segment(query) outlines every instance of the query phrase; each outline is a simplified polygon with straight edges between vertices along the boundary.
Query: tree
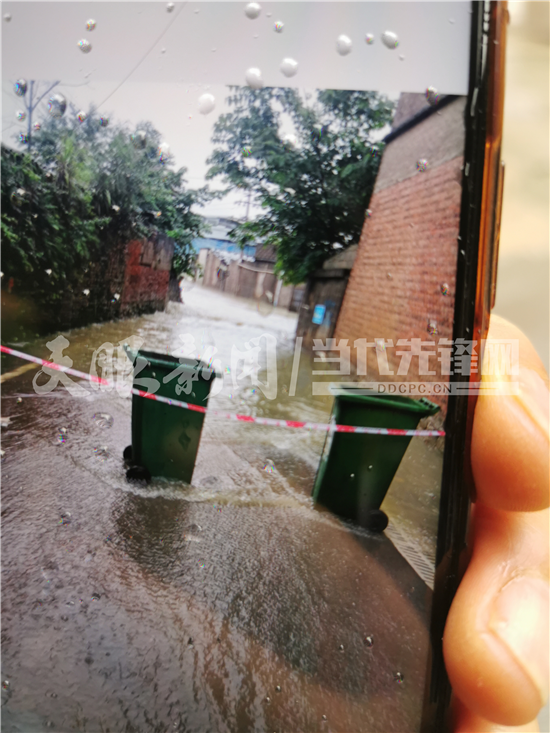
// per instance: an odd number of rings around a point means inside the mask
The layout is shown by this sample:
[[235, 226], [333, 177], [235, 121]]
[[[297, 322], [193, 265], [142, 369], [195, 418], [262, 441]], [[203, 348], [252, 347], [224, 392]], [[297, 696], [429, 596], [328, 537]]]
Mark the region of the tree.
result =
[[313, 95], [301, 95], [297, 90], [272, 88], [256, 90], [246, 87], [232, 89], [227, 101], [232, 110], [219, 118], [215, 126], [212, 142], [216, 147], [207, 162], [211, 165], [207, 177], [221, 176], [228, 186], [249, 190], [265, 214], [232, 230], [241, 247], [256, 240], [276, 246], [278, 271], [289, 284], [302, 282], [329, 257], [334, 254], [334, 245], [349, 246], [358, 242], [374, 185], [383, 143], [375, 141], [374, 133], [390, 123], [393, 113], [393, 103], [377, 93], [339, 90], [318, 91]]
[[187, 189], [185, 177], [186, 169], [173, 170], [173, 157], [165, 150], [161, 150], [162, 139], [160, 133], [148, 122], [141, 123], [133, 131], [122, 125], [99, 126], [96, 112], [92, 108], [83, 123], [79, 123], [75, 115], [68, 119], [48, 120], [35, 140], [35, 156], [42, 166], [51, 169], [53, 161], [58, 170], [62, 161], [60, 155], [64, 140], [75, 138], [78, 149], [84, 152], [88, 160], [87, 170], [90, 177], [89, 185], [92, 192], [92, 204], [95, 214], [108, 220], [102, 239], [112, 241], [127, 241], [132, 238], [145, 237], [156, 231], [164, 233], [174, 239], [175, 249], [173, 267], [178, 276], [190, 270], [194, 264], [195, 254], [191, 242], [202, 233], [203, 219], [191, 210], [214, 197], [206, 188], [195, 190]]
[[81, 123], [75, 110], [59, 119], [47, 117], [34, 137], [32, 150], [22, 154], [2, 145], [1, 218], [3, 243], [2, 266], [6, 281], [13, 277], [18, 283], [18, 291], [30, 294], [36, 304], [53, 304], [61, 299], [65, 291], [81, 283], [83, 272], [90, 263], [104, 261], [113, 246], [162, 231], [175, 241], [174, 272], [179, 276], [191, 268], [195, 258], [191, 240], [200, 235], [203, 219], [191, 209], [212, 197], [205, 188], [195, 191], [187, 189], [184, 168], [173, 170], [173, 158], [165, 150], [159, 155], [160, 135], [150, 123], [143, 123], [131, 138], [130, 130], [121, 125], [101, 126], [93, 108]]

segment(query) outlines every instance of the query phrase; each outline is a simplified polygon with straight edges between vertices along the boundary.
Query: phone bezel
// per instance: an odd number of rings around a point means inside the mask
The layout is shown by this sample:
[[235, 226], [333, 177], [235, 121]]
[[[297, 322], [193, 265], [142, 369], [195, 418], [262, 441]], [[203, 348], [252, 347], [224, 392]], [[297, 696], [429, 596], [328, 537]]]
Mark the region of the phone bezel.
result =
[[[506, 1], [473, 0], [468, 101], [465, 110], [465, 144], [453, 333], [453, 341], [459, 338], [474, 339], [480, 347], [487, 336], [490, 310], [494, 301], [502, 188], [501, 143], [503, 114], [505, 34], [508, 14]], [[449, 395], [445, 425], [446, 435], [443, 464], [434, 591], [430, 629], [431, 648], [426, 681], [424, 706], [421, 727], [421, 732], [450, 730], [450, 714], [451, 688], [445, 667], [442, 642], [447, 615], [468, 561], [468, 532], [471, 501], [475, 499], [475, 489], [470, 464], [470, 445], [476, 398], [475, 394]], [[453, 375], [453, 381], [466, 384], [480, 380], [478, 372], [467, 375]], [[478, 364], [481, 369], [483, 352], [477, 349]]]

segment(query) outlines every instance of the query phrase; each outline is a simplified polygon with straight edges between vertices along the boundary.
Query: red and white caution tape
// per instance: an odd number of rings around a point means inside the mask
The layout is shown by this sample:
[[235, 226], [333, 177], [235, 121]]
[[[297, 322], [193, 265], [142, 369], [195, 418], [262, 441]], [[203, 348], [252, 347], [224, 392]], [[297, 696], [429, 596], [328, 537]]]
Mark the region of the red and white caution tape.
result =
[[[444, 430], [412, 430], [372, 427], [363, 427], [325, 423], [316, 423], [251, 416], [211, 409], [183, 401], [172, 399], [156, 394], [133, 388], [131, 394], [155, 401], [162, 402], [172, 406], [216, 416], [226, 419], [269, 426], [332, 432], [397, 436], [407, 436], [440, 437], [446, 435]], [[108, 386], [115, 386], [110, 381], [94, 375], [84, 373], [77, 370], [32, 356], [5, 346], [0, 345], [0, 351], [24, 360], [74, 376], [78, 378]]]

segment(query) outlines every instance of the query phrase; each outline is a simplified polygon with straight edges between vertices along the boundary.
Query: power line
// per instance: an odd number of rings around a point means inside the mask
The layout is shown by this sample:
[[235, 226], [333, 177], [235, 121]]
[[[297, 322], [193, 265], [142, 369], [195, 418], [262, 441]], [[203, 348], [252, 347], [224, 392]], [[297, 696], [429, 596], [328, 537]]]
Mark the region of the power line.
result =
[[154, 49], [179, 16], [179, 15], [187, 4], [187, 0], [185, 1], [177, 11], [174, 16], [166, 27], [143, 56], [126, 76], [104, 100], [98, 105], [97, 109], [101, 108], [121, 87], [137, 69]]

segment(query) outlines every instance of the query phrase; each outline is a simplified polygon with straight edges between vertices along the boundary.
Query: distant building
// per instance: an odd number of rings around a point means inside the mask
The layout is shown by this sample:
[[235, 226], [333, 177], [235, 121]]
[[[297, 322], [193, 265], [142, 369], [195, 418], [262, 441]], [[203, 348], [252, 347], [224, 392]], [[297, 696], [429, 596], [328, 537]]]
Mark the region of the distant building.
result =
[[256, 245], [246, 246], [242, 249], [230, 238], [229, 232], [241, 223], [235, 219], [216, 217], [203, 217], [210, 230], [208, 234], [204, 237], [194, 239], [192, 243], [194, 249], [198, 252], [203, 249], [207, 249], [239, 254], [243, 254], [249, 257], [254, 257]]

